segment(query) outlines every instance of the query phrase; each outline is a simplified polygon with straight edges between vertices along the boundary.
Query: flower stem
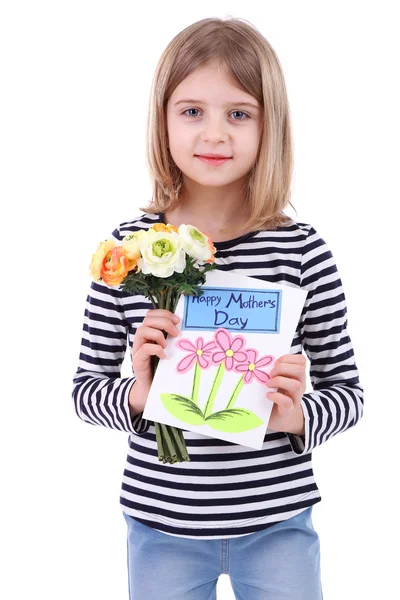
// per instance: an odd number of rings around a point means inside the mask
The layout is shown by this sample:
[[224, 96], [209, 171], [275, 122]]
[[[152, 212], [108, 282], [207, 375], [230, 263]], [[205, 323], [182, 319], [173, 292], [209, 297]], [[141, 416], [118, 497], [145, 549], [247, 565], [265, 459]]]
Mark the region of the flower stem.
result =
[[216, 395], [221, 384], [225, 369], [225, 363], [226, 362], [222, 361], [218, 368], [216, 376], [214, 380], [204, 412], [204, 419], [206, 419], [212, 412], [213, 407]]
[[198, 398], [200, 382], [201, 370], [198, 364], [197, 359], [195, 362], [195, 368], [193, 382], [192, 393], [191, 398], [194, 403], [198, 405]]
[[171, 307], [168, 309], [172, 311], [172, 306], [171, 297], [173, 290], [173, 288], [172, 287], [168, 287], [166, 298], [166, 307]]
[[153, 296], [152, 297], [150, 293], [149, 296], [151, 302], [154, 309], [157, 309], [158, 307], [156, 302]]
[[225, 410], [227, 410], [233, 407], [240, 392], [244, 384], [244, 383], [243, 375], [239, 380], [228, 403]]
[[[156, 437], [159, 461], [164, 463], [174, 464], [177, 462], [191, 461], [188, 454], [185, 441], [182, 430], [173, 426], [154, 422], [156, 433]], [[167, 289], [164, 289], [159, 292], [154, 294], [157, 300], [158, 305], [152, 300], [153, 308], [162, 308], [174, 312], [179, 299], [179, 295], [172, 286]], [[153, 377], [156, 371], [160, 359], [157, 355], [152, 355]], [[166, 331], [163, 331], [164, 337], [168, 335]]]
[[187, 452], [185, 441], [181, 430], [174, 427], [163, 424], [155, 423], [156, 434], [158, 449], [158, 460], [164, 463], [174, 464], [177, 462], [190, 461], [190, 458]]

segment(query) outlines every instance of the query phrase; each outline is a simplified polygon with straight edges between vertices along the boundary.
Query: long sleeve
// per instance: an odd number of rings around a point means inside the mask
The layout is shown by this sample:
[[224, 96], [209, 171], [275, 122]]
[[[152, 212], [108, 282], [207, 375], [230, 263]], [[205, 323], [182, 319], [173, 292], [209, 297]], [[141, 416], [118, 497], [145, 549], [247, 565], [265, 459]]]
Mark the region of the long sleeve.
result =
[[[150, 422], [143, 418], [143, 411], [131, 418], [128, 402], [130, 391], [136, 376], [121, 378], [121, 367], [127, 347], [128, 325], [125, 315], [122, 299], [123, 292], [116, 286], [107, 286], [103, 281], [97, 282], [92, 280], [86, 302], [81, 345], [77, 369], [73, 378], [72, 396], [76, 413], [80, 419], [87, 423], [140, 435], [148, 430]], [[115, 229], [111, 236], [117, 241], [121, 239], [119, 229]]]
[[298, 330], [303, 348], [310, 361], [310, 376], [313, 392], [303, 394], [301, 404], [305, 419], [305, 435], [301, 436], [287, 433], [294, 453], [301, 455], [308, 453], [337, 434], [345, 431], [356, 424], [363, 415], [364, 405], [363, 389], [360, 384], [351, 341], [347, 329], [347, 311], [344, 291], [332, 253], [315, 229], [311, 227], [304, 245], [301, 264], [301, 287], [309, 292], [299, 321]]

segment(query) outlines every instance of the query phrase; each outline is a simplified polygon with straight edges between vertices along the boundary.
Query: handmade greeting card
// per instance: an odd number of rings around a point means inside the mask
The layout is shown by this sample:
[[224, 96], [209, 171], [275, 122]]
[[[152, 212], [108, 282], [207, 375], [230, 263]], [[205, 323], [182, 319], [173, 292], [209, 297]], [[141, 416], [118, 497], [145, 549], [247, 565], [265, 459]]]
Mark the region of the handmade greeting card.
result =
[[266, 391], [277, 391], [277, 387], [267, 390], [266, 384], [276, 359], [289, 352], [306, 297], [307, 291], [246, 276], [215, 270], [207, 273], [206, 283], [200, 288], [205, 292], [198, 297], [185, 295], [180, 297], [175, 313], [180, 317], [178, 336], [167, 336], [166, 357], [159, 361], [143, 414], [146, 419], [257, 449], [261, 449], [274, 403], [266, 397]]

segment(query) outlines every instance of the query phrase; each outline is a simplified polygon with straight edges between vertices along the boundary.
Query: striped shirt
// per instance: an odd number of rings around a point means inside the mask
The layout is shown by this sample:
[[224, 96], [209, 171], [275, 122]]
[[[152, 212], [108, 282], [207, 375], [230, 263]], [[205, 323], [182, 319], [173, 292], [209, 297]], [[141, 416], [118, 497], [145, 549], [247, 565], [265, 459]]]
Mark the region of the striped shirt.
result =
[[[142, 295], [133, 295], [92, 280], [86, 302], [78, 367], [73, 377], [72, 398], [77, 416], [87, 423], [129, 433], [127, 455], [120, 493], [120, 507], [128, 515], [146, 525], [170, 535], [201, 539], [233, 538], [249, 534], [274, 525], [295, 515], [321, 500], [312, 467], [312, 451], [335, 435], [355, 425], [363, 414], [364, 400], [351, 341], [347, 329], [347, 311], [344, 291], [332, 253], [323, 239], [311, 225], [291, 220], [291, 224], [271, 230], [257, 230], [231, 240], [216, 243], [215, 262], [221, 270], [307, 290], [307, 296], [291, 346], [290, 354], [301, 354], [303, 349], [310, 362], [310, 379], [313, 391], [303, 394], [301, 405], [305, 419], [305, 436], [267, 430], [261, 451], [184, 430], [182, 430], [191, 461], [172, 465], [159, 462], [154, 423], [143, 418], [143, 412], [131, 419], [128, 398], [136, 376], [121, 377], [121, 367], [128, 343], [131, 360], [134, 335], [152, 304]], [[163, 214], [143, 213], [130, 221], [121, 223], [110, 235], [118, 244], [129, 233], [164, 222]]]

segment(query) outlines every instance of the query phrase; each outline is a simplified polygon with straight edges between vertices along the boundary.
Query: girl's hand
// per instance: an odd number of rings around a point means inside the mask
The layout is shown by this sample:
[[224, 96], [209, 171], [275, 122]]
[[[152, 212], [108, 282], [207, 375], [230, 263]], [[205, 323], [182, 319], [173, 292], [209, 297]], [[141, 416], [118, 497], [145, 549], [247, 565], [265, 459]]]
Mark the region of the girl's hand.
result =
[[305, 420], [301, 405], [301, 400], [306, 388], [306, 356], [298, 354], [287, 354], [278, 358], [274, 363], [274, 367], [270, 372], [271, 379], [267, 382], [267, 387], [274, 387], [278, 388], [278, 392], [266, 392], [267, 399], [273, 400], [274, 404], [268, 425], [268, 429], [275, 431], [304, 435]]
[[168, 310], [162, 309], [149, 309], [142, 323], [137, 329], [134, 338], [132, 352], [132, 365], [136, 380], [140, 384], [144, 386], [150, 386], [153, 379], [153, 374], [151, 362], [151, 356], [156, 355], [161, 359], [167, 357], [164, 348], [168, 345], [162, 330], [173, 336], [179, 335], [179, 330], [175, 328], [180, 319], [177, 315]]

